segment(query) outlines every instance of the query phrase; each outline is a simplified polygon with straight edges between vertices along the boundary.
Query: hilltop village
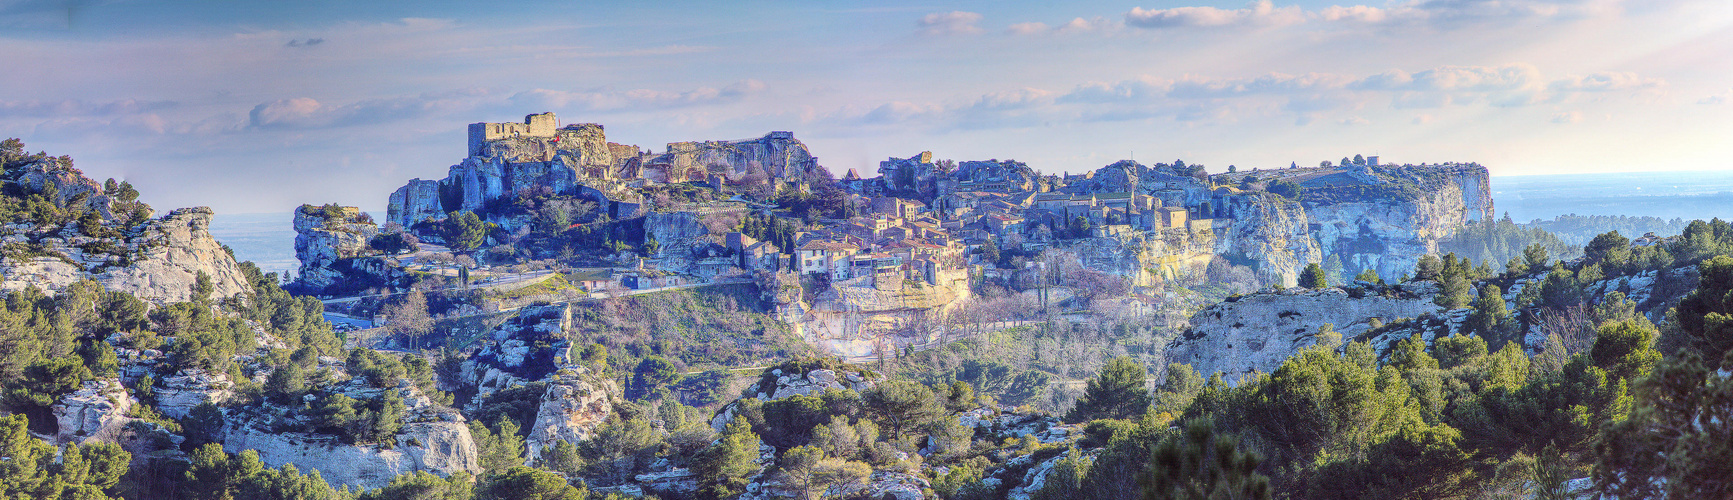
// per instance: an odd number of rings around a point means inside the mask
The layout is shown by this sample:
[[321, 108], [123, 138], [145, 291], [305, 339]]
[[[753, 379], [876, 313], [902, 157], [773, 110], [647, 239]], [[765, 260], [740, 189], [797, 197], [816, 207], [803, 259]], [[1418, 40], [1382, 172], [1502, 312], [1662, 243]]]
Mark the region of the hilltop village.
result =
[[602, 124], [562, 124], [549, 112], [516, 123], [475, 123], [468, 128], [468, 155], [439, 180], [413, 179], [390, 195], [384, 225], [359, 219], [359, 210], [308, 205], [299, 220], [300, 290], [332, 296], [406, 286], [403, 260], [371, 243], [387, 233], [473, 255], [473, 266], [536, 264], [560, 268], [577, 289], [598, 294], [752, 281], [769, 283], [778, 316], [811, 341], [841, 354], [864, 355], [879, 349], [928, 343], [946, 334], [948, 317], [980, 295], [985, 283], [1015, 293], [1058, 286], [1077, 296], [1107, 296], [1155, 306], [1176, 284], [1196, 284], [1212, 269], [1239, 269], [1240, 289], [1293, 285], [1307, 263], [1325, 263], [1344, 278], [1368, 269], [1395, 278], [1463, 224], [1492, 218], [1486, 169], [1476, 164], [1388, 165], [1375, 156], [1272, 169], [1232, 167], [1212, 175], [1201, 165], [1120, 161], [1083, 174], [1047, 174], [1016, 160], [952, 161], [925, 153], [885, 160], [868, 176], [851, 168], [838, 179], [791, 132], [771, 132], [757, 139], [668, 143], [662, 152], [607, 141]]

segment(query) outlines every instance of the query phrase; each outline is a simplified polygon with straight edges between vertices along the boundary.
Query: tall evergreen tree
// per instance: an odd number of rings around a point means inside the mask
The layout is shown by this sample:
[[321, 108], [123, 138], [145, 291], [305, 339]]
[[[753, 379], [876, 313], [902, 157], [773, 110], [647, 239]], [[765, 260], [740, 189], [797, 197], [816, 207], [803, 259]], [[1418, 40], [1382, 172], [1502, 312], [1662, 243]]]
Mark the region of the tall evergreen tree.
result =
[[1258, 473], [1257, 468], [1263, 459], [1255, 453], [1239, 449], [1238, 439], [1230, 435], [1218, 435], [1207, 420], [1194, 420], [1186, 425], [1182, 434], [1163, 440], [1154, 450], [1145, 484], [1144, 499], [1152, 500], [1260, 500], [1273, 498], [1273, 492], [1268, 478]]
[[1309, 263], [1303, 270], [1299, 278], [1299, 285], [1306, 288], [1315, 289], [1321, 289], [1329, 286], [1326, 275], [1326, 271], [1316, 263]]
[[1064, 420], [1071, 422], [1082, 422], [1099, 419], [1129, 419], [1138, 417], [1148, 410], [1152, 399], [1150, 392], [1145, 388], [1146, 368], [1128, 356], [1121, 356], [1108, 361], [1096, 378], [1089, 381], [1084, 394]]

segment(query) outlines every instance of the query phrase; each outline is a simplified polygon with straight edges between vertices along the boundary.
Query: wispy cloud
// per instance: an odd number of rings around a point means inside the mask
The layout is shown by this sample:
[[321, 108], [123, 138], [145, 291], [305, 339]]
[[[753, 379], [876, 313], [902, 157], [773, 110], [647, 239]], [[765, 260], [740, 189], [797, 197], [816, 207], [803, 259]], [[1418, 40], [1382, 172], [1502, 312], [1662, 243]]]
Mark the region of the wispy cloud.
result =
[[1126, 24], [1136, 27], [1154, 29], [1190, 27], [1214, 27], [1245, 26], [1260, 27], [1289, 25], [1303, 22], [1305, 17], [1301, 9], [1295, 6], [1277, 8], [1268, 0], [1255, 1], [1240, 9], [1221, 9], [1213, 7], [1179, 7], [1167, 9], [1146, 9], [1135, 7], [1124, 15]]
[[925, 15], [916, 23], [921, 33], [935, 36], [967, 34], [978, 34], [984, 32], [977, 24], [982, 18], [981, 14], [973, 12], [961, 11], [953, 11], [949, 12], [936, 12]]

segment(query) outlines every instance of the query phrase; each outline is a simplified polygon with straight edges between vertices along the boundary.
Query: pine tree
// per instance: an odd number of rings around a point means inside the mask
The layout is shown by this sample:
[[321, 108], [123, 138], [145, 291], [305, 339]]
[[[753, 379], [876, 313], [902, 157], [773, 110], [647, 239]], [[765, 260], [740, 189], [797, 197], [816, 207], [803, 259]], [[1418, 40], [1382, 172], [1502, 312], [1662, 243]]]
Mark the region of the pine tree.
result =
[[1502, 290], [1497, 286], [1489, 283], [1481, 288], [1479, 296], [1473, 305], [1475, 310], [1468, 318], [1468, 329], [1484, 336], [1493, 337], [1501, 332], [1500, 326], [1509, 316], [1505, 302], [1502, 297]]
[[1255, 453], [1239, 449], [1238, 441], [1234, 436], [1217, 434], [1209, 421], [1199, 420], [1187, 424], [1182, 434], [1164, 440], [1155, 448], [1145, 484], [1144, 498], [1159, 500], [1211, 500], [1215, 499], [1258, 500], [1274, 498], [1269, 479], [1256, 471], [1263, 459]]
[[1700, 267], [1700, 279], [1698, 289], [1685, 298], [1678, 306], [1679, 323], [1694, 348], [1702, 353], [1706, 365], [1719, 368], [1719, 362], [1726, 353], [1733, 349], [1733, 257], [1722, 255], [1703, 262]]
[[1444, 279], [1442, 289], [1435, 301], [1438, 305], [1451, 309], [1459, 309], [1467, 306], [1471, 300], [1473, 289], [1467, 278], [1460, 275], [1451, 275]]
[[1300, 276], [1299, 281], [1299, 285], [1306, 288], [1315, 289], [1321, 289], [1329, 286], [1324, 269], [1316, 263], [1310, 263], [1305, 267]]
[[717, 442], [702, 452], [693, 465], [693, 471], [710, 482], [708, 489], [715, 497], [722, 498], [741, 494], [746, 486], [746, 478], [759, 470], [757, 463], [761, 441], [753, 432], [743, 416], [737, 415], [724, 429]]
[[1084, 395], [1064, 420], [1071, 422], [1083, 422], [1099, 419], [1129, 419], [1138, 417], [1147, 411], [1153, 398], [1145, 387], [1146, 369], [1127, 355], [1111, 359], [1102, 369], [1096, 378], [1088, 382]]

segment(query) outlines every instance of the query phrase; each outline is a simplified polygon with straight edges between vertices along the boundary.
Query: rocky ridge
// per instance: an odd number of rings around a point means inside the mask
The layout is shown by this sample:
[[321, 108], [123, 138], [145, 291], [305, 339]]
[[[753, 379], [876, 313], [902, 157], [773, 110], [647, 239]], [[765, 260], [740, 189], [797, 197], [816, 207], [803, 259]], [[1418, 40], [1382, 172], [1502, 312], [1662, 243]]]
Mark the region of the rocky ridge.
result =
[[212, 298], [221, 299], [243, 293], [250, 289], [232, 255], [208, 233], [215, 212], [206, 207], [181, 208], [153, 220], [150, 207], [133, 200], [138, 195], [127, 186], [115, 189], [123, 193], [109, 193], [108, 188], [85, 176], [64, 158], [45, 157], [13, 169], [5, 173], [29, 192], [51, 198], [66, 212], [95, 214], [64, 222], [13, 223], [0, 226], [0, 242], [5, 243], [0, 255], [0, 290], [15, 291], [32, 286], [52, 294], [82, 279], [94, 279], [110, 290], [129, 293], [147, 301], [159, 304], [191, 300], [200, 275], [209, 278]]

